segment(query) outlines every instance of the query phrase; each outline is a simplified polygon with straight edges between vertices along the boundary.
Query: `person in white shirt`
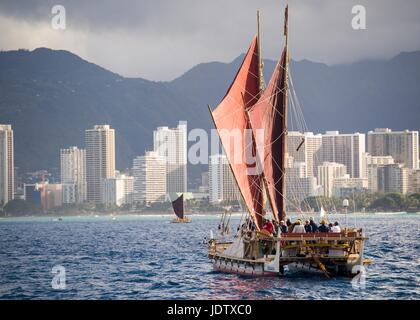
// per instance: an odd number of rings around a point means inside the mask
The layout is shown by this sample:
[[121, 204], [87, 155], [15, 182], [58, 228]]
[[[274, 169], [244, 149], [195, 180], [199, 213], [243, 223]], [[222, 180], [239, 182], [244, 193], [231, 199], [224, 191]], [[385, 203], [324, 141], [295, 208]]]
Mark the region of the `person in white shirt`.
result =
[[292, 233], [306, 233], [304, 225], [302, 225], [301, 220], [300, 221], [299, 219], [295, 221]]
[[341, 233], [341, 229], [338, 222], [335, 222], [331, 229], [331, 232], [336, 233]]

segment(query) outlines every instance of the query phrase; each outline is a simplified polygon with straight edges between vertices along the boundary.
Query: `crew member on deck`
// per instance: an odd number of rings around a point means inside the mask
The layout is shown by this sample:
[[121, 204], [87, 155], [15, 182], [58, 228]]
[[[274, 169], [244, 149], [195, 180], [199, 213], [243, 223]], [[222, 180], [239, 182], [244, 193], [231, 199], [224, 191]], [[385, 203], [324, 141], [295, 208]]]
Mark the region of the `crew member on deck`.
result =
[[312, 233], [313, 231], [312, 232], [312, 227], [309, 220], [306, 220], [305, 222], [304, 229], [305, 227], [305, 232], [308, 233]]
[[341, 229], [338, 222], [336, 221], [331, 229], [331, 232], [337, 233], [341, 233]]
[[273, 234], [274, 228], [273, 224], [272, 224], [271, 220], [267, 219], [264, 219], [264, 223], [262, 229], [267, 231], [270, 235]]
[[324, 233], [329, 232], [329, 227], [328, 229], [327, 222], [325, 220], [321, 220], [320, 225], [318, 229], [319, 232], [323, 232]]
[[252, 219], [248, 219], [248, 223], [247, 221], [248, 226], [248, 230], [253, 231], [257, 230], [256, 229], [256, 226], [253, 220]]
[[292, 233], [306, 233], [305, 229], [306, 228], [302, 225], [301, 220], [299, 220], [299, 219], [295, 221]]
[[286, 233], [288, 232], [288, 228], [285, 222], [283, 221], [284, 220], [280, 221], [280, 229], [281, 233]]
[[293, 233], [293, 228], [294, 230], [295, 223], [293, 223], [289, 220], [291, 219], [287, 219], [286, 223], [288, 228], [288, 233]]
[[315, 222], [313, 217], [311, 217], [310, 220], [310, 224], [312, 228], [312, 231], [313, 233], [318, 232], [318, 226]]
[[275, 220], [273, 218], [272, 223], [274, 227], [274, 232], [273, 234], [276, 238], [279, 234], [279, 223]]

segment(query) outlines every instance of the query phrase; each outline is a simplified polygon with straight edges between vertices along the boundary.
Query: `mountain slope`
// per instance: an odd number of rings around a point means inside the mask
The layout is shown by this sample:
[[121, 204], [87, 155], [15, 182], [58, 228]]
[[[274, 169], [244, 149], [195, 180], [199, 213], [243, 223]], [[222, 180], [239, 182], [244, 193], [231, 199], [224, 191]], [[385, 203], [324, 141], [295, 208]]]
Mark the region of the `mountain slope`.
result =
[[[389, 61], [365, 61], [344, 65], [338, 65], [330, 66], [305, 60], [291, 63], [291, 73], [296, 92], [299, 98], [309, 129], [318, 132], [336, 129], [347, 132], [361, 131], [366, 132], [376, 127], [389, 127], [395, 129], [420, 129], [420, 51], [410, 53], [402, 53]], [[215, 107], [223, 96], [241, 61], [241, 56], [229, 64], [219, 63], [210, 63], [198, 65], [170, 83], [169, 88], [188, 97], [197, 104], [205, 102]], [[264, 60], [264, 75], [267, 82], [275, 66], [275, 62], [270, 60]]]
[[107, 123], [116, 129], [117, 151], [117, 167], [122, 168], [130, 167], [132, 159], [137, 155], [143, 154], [144, 150], [152, 146], [152, 131], [158, 125], [176, 125], [179, 120], [200, 123], [200, 117], [190, 110], [194, 107], [183, 97], [168, 90], [164, 84], [152, 82], [142, 79], [123, 78], [96, 65], [89, 63], [66, 51], [57, 51], [41, 48], [30, 52], [21, 50], [0, 53], [0, 123], [12, 123], [15, 135], [15, 162], [22, 172], [43, 168], [58, 167], [59, 149], [73, 145], [84, 146], [84, 130], [96, 124]]
[[[153, 82], [142, 79], [126, 78], [88, 62], [69, 52], [40, 48], [33, 51], [24, 50], [0, 52], [0, 123], [9, 123], [13, 125], [15, 137], [15, 162], [22, 172], [59, 166], [59, 149], [73, 145], [84, 146], [84, 130], [96, 124], [107, 123], [116, 129], [117, 149], [117, 168], [123, 169], [131, 166], [132, 159], [152, 147], [152, 131], [159, 125], [175, 126], [179, 120], [187, 120], [189, 128], [213, 128], [207, 109], [207, 103], [214, 108], [224, 95], [241, 62], [243, 55], [228, 63], [215, 62], [200, 64], [173, 81], [164, 83]], [[345, 65], [330, 66], [308, 61], [292, 61], [291, 70], [294, 84], [302, 106], [309, 129], [318, 132], [335, 129], [347, 132], [365, 132], [376, 127], [389, 127], [395, 129], [420, 129], [420, 52], [403, 53], [388, 61], [366, 61]], [[269, 77], [275, 65], [275, 61], [265, 60], [265, 79]], [[198, 167], [193, 167], [190, 171], [194, 177], [199, 177]]]

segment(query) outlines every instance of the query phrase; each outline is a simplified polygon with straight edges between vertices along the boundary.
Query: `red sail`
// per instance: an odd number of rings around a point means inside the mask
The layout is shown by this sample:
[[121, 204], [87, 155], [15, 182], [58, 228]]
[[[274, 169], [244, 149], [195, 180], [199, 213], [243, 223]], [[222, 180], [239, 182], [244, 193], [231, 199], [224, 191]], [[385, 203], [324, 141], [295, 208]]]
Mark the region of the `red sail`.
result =
[[[257, 38], [255, 37], [231, 86], [222, 101], [212, 113], [214, 122], [219, 134], [221, 142], [223, 146], [234, 176], [248, 210], [257, 226], [260, 230], [262, 223], [262, 204], [261, 175], [256, 173], [255, 166], [249, 160], [249, 152], [255, 153], [255, 144], [252, 138], [252, 133], [246, 112], [259, 98], [259, 56], [258, 51]], [[245, 134], [248, 128], [249, 135]]]
[[263, 150], [258, 150], [261, 155], [261, 162], [263, 166], [263, 171], [269, 196], [270, 203], [272, 207], [274, 216], [276, 220], [284, 220], [285, 216], [284, 194], [285, 168], [286, 136], [286, 111], [287, 103], [286, 99], [287, 95], [286, 80], [286, 49], [285, 49], [274, 71], [271, 79], [267, 87], [255, 105], [251, 107], [248, 113], [255, 137], [263, 132], [264, 140]]
[[183, 193], [182, 195], [172, 202], [172, 205], [174, 212], [178, 218], [183, 219], [184, 217], [184, 208], [183, 197]]

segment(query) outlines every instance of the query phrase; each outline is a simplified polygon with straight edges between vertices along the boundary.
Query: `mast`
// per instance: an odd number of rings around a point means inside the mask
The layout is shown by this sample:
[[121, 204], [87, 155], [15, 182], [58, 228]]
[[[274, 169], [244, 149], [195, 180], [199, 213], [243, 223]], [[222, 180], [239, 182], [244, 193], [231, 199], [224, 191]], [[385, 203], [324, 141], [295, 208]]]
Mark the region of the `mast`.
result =
[[261, 39], [260, 20], [260, 13], [258, 9], [257, 12], [257, 37], [258, 49], [259, 69], [258, 77], [260, 93], [261, 92], [263, 91], [265, 86], [264, 83], [263, 70], [263, 66], [261, 50]]
[[[257, 10], [257, 37], [258, 49], [259, 69], [258, 78], [260, 94], [264, 91], [265, 87], [263, 72], [263, 63], [261, 51], [261, 39], [260, 16], [260, 12], [261, 11]], [[262, 206], [262, 210], [261, 214], [264, 218], [266, 215], [266, 206], [267, 198], [266, 193], [268, 189], [266, 187], [266, 180], [262, 172], [262, 178], [260, 182]], [[246, 115], [252, 129], [252, 124], [247, 110]], [[256, 144], [255, 135], [253, 134], [252, 138]], [[274, 214], [274, 208], [271, 205], [273, 214]], [[256, 150], [256, 154], [258, 154], [258, 150]], [[270, 206], [271, 202], [270, 200]]]
[[287, 144], [287, 113], [288, 91], [288, 65], [289, 61], [288, 40], [288, 4], [285, 9], [284, 27], [285, 45], [285, 59], [284, 82], [283, 109], [283, 127], [284, 132], [281, 137], [282, 141], [282, 158], [283, 156], [282, 165], [281, 169], [283, 173], [282, 176], [282, 180], [281, 184], [282, 188], [281, 192], [283, 196], [282, 203], [283, 203], [282, 208], [282, 212], [278, 213], [281, 215], [281, 220], [285, 220], [286, 214], [286, 204], [284, 195], [286, 190], [286, 170], [285, 166], [286, 162]]
[[256, 137], [256, 130], [264, 129], [264, 155], [260, 160], [263, 165], [263, 170], [262, 179], [264, 182], [264, 187], [267, 192], [274, 215], [277, 221], [285, 219], [285, 192], [286, 182], [285, 169], [286, 165], [287, 121], [287, 104], [288, 58], [288, 10], [286, 6], [284, 33], [286, 39], [284, 48], [267, 86], [263, 91], [257, 103], [247, 110], [247, 116]]

